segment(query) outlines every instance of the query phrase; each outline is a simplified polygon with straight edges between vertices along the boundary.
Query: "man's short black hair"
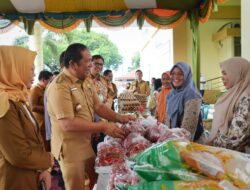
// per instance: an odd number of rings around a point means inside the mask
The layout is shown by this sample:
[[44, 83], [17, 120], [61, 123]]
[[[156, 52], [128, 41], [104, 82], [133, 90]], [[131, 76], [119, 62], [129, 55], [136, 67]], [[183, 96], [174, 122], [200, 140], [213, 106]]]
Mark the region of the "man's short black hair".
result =
[[65, 51], [64, 51], [60, 54], [59, 61], [60, 66], [63, 65], [64, 65], [64, 61]]
[[100, 55], [93, 55], [92, 57], [92, 61], [96, 59], [102, 59], [103, 63], [104, 62], [104, 58]]
[[104, 71], [103, 74], [104, 76], [108, 76], [109, 73], [112, 73], [112, 71], [108, 69]]
[[155, 79], [154, 84], [154, 91], [160, 91], [158, 90], [162, 87], [162, 83], [160, 78], [156, 78], [158, 79]]
[[53, 76], [57, 76], [60, 72], [58, 71], [54, 71], [53, 74]]
[[39, 81], [43, 80], [47, 80], [51, 78], [52, 76], [53, 78], [53, 74], [50, 72], [46, 70], [42, 70], [39, 74], [38, 79]]
[[81, 50], [82, 51], [83, 51], [87, 49], [87, 48], [88, 47], [83, 44], [79, 43], [76, 43], [69, 45], [65, 52], [64, 57], [64, 66], [67, 68], [69, 68], [69, 62], [72, 61], [76, 62], [77, 64], [82, 58]]
[[139, 73], [138, 72], [142, 73], [142, 72], [139, 68], [138, 71], [137, 69], [135, 73]]

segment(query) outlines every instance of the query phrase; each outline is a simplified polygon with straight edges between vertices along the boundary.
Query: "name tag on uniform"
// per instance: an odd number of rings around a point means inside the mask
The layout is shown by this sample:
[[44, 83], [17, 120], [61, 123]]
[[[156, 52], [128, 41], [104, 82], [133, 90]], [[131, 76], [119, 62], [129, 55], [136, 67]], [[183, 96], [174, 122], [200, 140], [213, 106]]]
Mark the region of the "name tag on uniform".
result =
[[78, 90], [76, 87], [72, 87], [71, 89], [70, 87], [71, 92]]
[[92, 96], [93, 94], [92, 88], [91, 88], [90, 84], [87, 84], [89, 94]]

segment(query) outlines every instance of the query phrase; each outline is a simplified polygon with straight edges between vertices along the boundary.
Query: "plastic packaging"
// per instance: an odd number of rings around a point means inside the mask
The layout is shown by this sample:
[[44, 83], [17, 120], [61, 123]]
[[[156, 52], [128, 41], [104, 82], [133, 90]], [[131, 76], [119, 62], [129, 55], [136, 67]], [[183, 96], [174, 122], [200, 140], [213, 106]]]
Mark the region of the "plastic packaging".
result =
[[115, 144], [111, 144], [104, 142], [98, 144], [98, 151], [96, 161], [96, 166], [100, 167], [101, 166], [107, 166], [111, 165], [115, 163], [123, 162], [124, 161], [125, 153], [123, 149], [120, 144], [116, 143]]
[[127, 187], [122, 186], [118, 186], [118, 189], [121, 190], [223, 190], [223, 188], [219, 186], [218, 182], [210, 180], [202, 180], [204, 181], [193, 182], [173, 181], [161, 181], [147, 182], [143, 182], [136, 185], [130, 186], [125, 186]]
[[136, 164], [134, 168], [138, 175], [147, 181], [162, 180], [162, 179], [173, 180], [194, 181], [198, 181], [202, 179], [212, 179], [220, 181], [227, 181], [236, 187], [243, 189], [250, 189], [250, 160], [247, 154], [242, 153], [222, 148], [207, 146], [191, 142], [175, 141], [168, 141], [155, 145], [132, 158]]
[[123, 142], [123, 146], [126, 151], [126, 156], [130, 157], [143, 151], [150, 146], [151, 146], [151, 143], [146, 139], [138, 133], [130, 133], [127, 137]]
[[163, 142], [167, 140], [176, 140], [189, 141], [191, 139], [191, 135], [190, 132], [182, 128], [174, 128], [170, 129], [167, 129], [161, 133], [160, 138], [159, 136], [158, 142]]
[[109, 184], [107, 189], [110, 190], [116, 190], [116, 186], [124, 187], [130, 185], [134, 185], [140, 182], [140, 180], [135, 174], [128, 166], [126, 162], [122, 162], [124, 163], [114, 164], [112, 167], [112, 172], [110, 178]]
[[153, 146], [147, 149], [141, 153], [131, 158], [131, 160], [135, 161], [134, 171], [142, 178], [147, 181], [164, 180], [174, 180], [193, 181], [197, 181], [205, 178], [203, 176], [192, 171], [188, 165], [184, 163], [180, 155], [180, 150], [185, 148], [187, 144], [186, 142], [167, 141]]

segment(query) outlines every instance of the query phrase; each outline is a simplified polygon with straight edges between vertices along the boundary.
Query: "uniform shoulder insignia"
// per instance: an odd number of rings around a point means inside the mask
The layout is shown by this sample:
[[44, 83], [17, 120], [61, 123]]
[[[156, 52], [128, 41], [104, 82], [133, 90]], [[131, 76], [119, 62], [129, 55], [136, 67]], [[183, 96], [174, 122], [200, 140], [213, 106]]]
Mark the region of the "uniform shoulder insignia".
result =
[[132, 81], [131, 85], [136, 85], [136, 81]]
[[58, 82], [58, 84], [63, 82], [64, 80], [65, 82], [66, 77], [63, 75], [61, 75], [57, 77], [56, 82], [57, 84]]
[[93, 84], [93, 82], [92, 78], [88, 77], [83, 81], [85, 82]]
[[107, 86], [108, 82], [104, 76], [101, 76], [100, 78], [102, 83], [106, 84]]
[[101, 75], [100, 78], [104, 80], [106, 80], [104, 76]]

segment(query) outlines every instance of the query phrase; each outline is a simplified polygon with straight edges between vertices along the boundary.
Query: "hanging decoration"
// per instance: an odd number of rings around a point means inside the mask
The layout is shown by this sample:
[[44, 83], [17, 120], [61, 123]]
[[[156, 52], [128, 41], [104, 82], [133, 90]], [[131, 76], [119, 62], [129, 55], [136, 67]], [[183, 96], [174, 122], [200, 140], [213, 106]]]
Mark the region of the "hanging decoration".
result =
[[38, 0], [34, 1], [26, 0], [1, 0], [0, 9], [0, 32], [7, 31], [15, 22], [22, 21], [28, 34], [32, 34], [35, 21], [39, 21], [44, 28], [56, 32], [68, 32], [74, 29], [83, 21], [88, 32], [90, 31], [93, 19], [102, 27], [124, 27], [128, 26], [137, 19], [137, 24], [141, 30], [145, 20], [154, 27], [161, 28], [173, 28], [187, 19], [189, 20], [192, 33], [192, 42], [193, 62], [192, 64], [194, 79], [198, 87], [199, 86], [200, 64], [200, 55], [199, 22], [204, 23], [208, 20], [212, 10], [217, 11], [217, 4], [226, 1], [224, 0], [143, 0], [76, 0]]
[[14, 26], [18, 25], [19, 22], [17, 21], [13, 21], [5, 19], [0, 19], [0, 33], [5, 33], [10, 31]]

